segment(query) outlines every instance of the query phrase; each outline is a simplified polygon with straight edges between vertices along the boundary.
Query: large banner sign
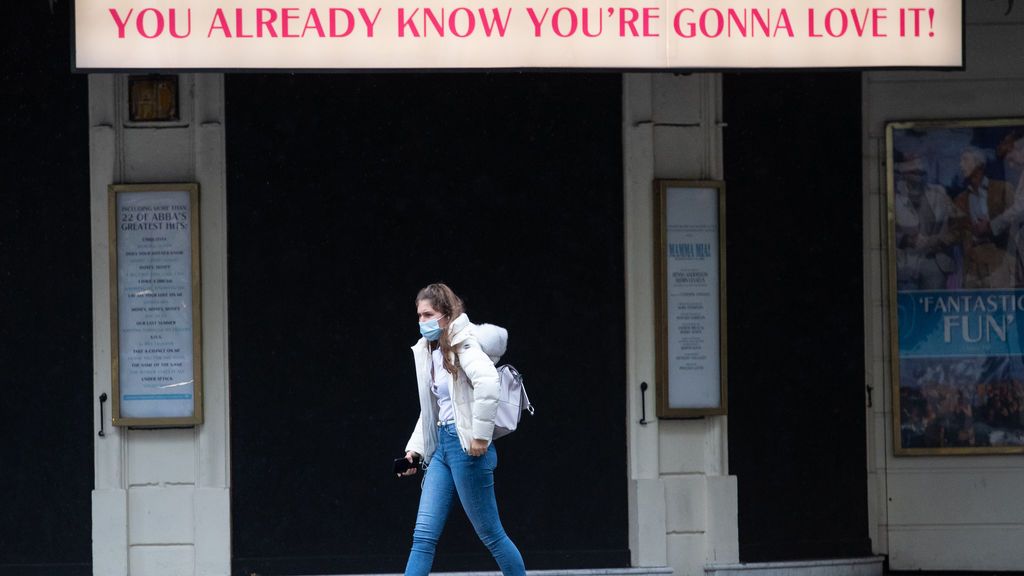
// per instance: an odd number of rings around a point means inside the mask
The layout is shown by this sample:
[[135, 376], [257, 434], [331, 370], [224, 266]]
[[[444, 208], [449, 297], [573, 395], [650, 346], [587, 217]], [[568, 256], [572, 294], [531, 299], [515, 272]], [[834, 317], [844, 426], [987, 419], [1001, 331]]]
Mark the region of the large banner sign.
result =
[[963, 67], [963, 8], [961, 0], [495, 0], [468, 2], [456, 0], [77, 0], [75, 4], [75, 59], [79, 70], [270, 69], [453, 69], [576, 68], [651, 69]]
[[1024, 452], [1024, 120], [896, 123], [888, 127], [889, 228], [893, 351], [894, 442], [897, 454], [940, 454]]

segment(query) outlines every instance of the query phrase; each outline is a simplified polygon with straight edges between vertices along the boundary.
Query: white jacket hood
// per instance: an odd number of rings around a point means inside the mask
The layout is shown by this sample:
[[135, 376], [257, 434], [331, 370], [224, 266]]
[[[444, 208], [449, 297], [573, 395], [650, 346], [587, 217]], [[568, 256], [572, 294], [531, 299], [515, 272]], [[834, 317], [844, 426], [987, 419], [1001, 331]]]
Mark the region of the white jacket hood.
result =
[[496, 362], [504, 355], [507, 345], [508, 334], [507, 330], [499, 326], [484, 323], [474, 326], [474, 331], [478, 342], [481, 348], [488, 356], [492, 362]]

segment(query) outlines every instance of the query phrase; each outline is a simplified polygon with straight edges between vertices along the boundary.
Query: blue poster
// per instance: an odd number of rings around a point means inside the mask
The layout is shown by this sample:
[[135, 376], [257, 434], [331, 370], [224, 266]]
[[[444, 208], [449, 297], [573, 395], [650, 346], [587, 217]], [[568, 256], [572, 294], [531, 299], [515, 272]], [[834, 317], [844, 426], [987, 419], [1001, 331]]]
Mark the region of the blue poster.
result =
[[896, 442], [897, 454], [1003, 451], [1024, 451], [1024, 247], [1024, 120], [950, 123], [927, 122], [890, 125], [888, 144], [891, 258], [894, 272], [898, 378], [896, 405], [899, 431]]

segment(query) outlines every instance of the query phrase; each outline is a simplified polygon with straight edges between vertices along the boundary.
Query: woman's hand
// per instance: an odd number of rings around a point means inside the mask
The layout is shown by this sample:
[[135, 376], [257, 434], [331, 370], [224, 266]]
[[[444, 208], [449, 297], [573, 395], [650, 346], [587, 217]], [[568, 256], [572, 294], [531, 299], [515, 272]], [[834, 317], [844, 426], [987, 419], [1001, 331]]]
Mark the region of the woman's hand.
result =
[[483, 455], [487, 450], [489, 445], [488, 441], [474, 438], [471, 443], [469, 454], [474, 457], [478, 457]]
[[[411, 451], [407, 451], [405, 457], [410, 463], [414, 463], [421, 457], [418, 453]], [[416, 467], [413, 467], [399, 474], [399, 476], [409, 476], [413, 475], [417, 473]]]

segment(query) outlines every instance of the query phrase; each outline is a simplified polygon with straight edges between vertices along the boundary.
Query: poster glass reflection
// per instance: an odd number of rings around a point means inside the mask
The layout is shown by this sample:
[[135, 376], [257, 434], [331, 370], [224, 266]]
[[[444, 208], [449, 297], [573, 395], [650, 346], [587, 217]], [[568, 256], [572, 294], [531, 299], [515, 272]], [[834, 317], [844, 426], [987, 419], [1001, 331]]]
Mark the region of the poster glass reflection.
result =
[[909, 122], [890, 123], [886, 132], [890, 310], [894, 444], [896, 455], [934, 455], [1024, 453], [1024, 238], [1024, 119]]

